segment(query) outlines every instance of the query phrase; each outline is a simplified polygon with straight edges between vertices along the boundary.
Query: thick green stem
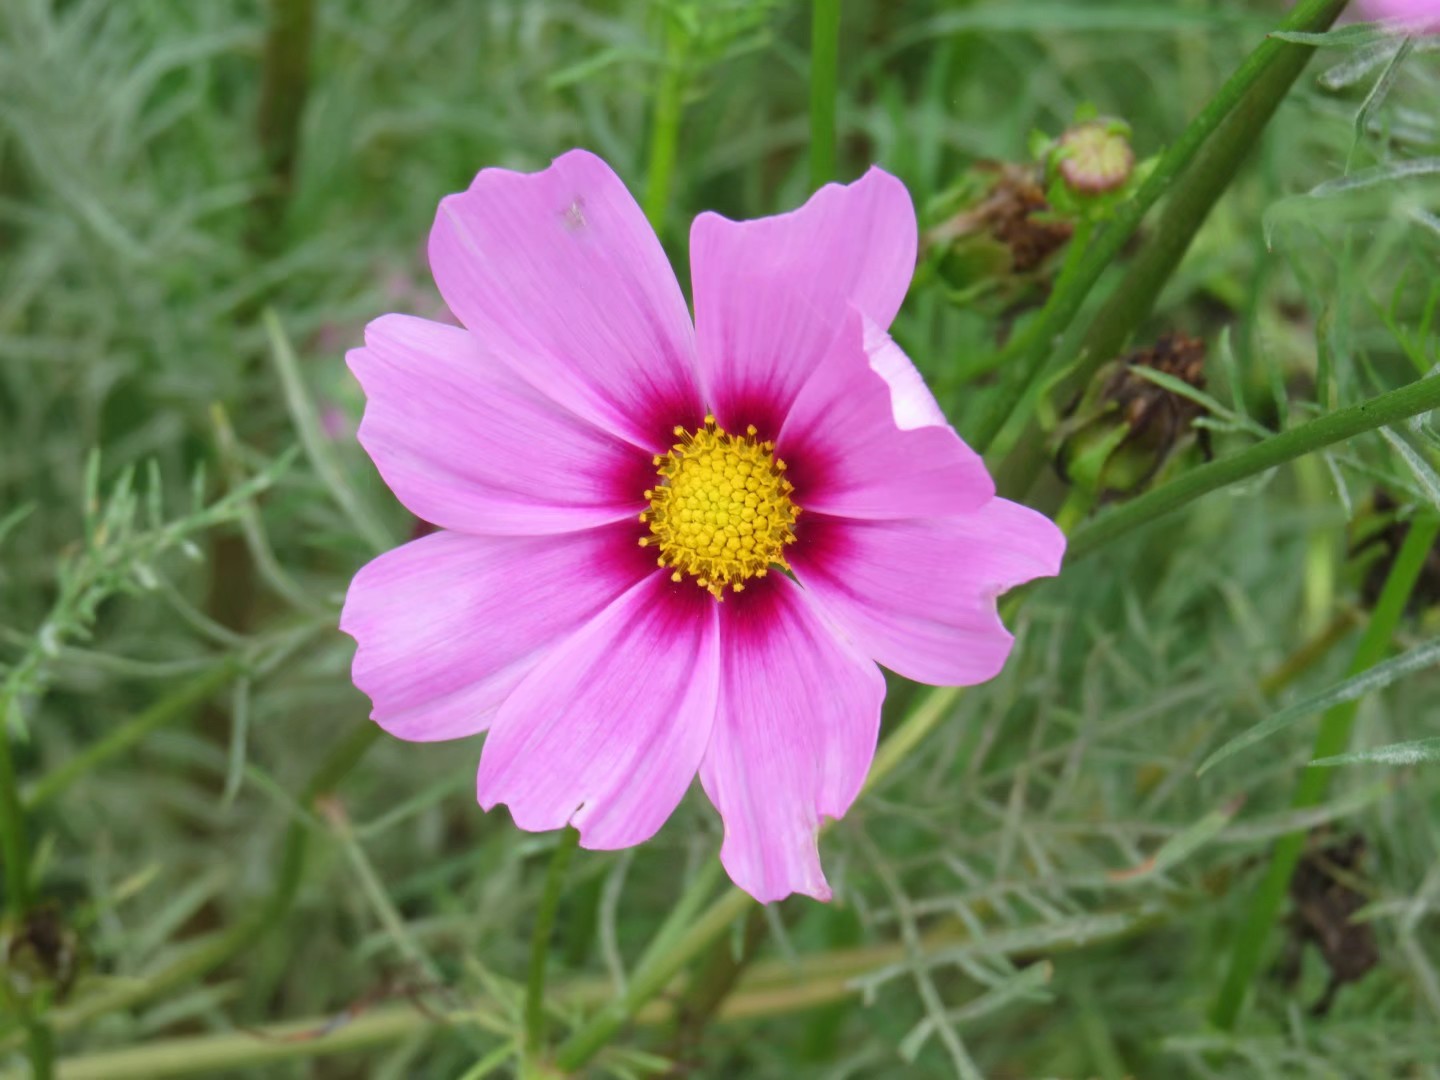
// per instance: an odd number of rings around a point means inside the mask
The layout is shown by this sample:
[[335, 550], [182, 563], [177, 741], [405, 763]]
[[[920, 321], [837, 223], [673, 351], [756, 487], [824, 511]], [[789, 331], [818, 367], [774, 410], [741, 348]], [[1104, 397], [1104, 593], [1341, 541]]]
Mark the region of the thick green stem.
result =
[[[1024, 400], [1052, 353], [1054, 344], [1079, 312], [1090, 291], [1116, 259], [1150, 208], [1168, 191], [1207, 140], [1263, 76], [1297, 49], [1307, 58], [1314, 47], [1294, 45], [1269, 36], [1248, 57], [1164, 155], [1137, 194], [1095, 240], [1063, 286], [1057, 288], [1039, 315], [1007, 348], [999, 365], [1003, 378], [996, 397], [972, 436], [972, 444], [984, 453], [1003, 428], [1018, 405]], [[1347, 0], [1302, 0], [1281, 24], [1281, 31], [1313, 31], [1327, 28], [1344, 7]]]
[[23, 916], [30, 903], [28, 850], [24, 812], [19, 799], [17, 782], [13, 764], [8, 717], [10, 697], [0, 692], [0, 862], [5, 872], [6, 911], [16, 918]]
[[[1304, 849], [1306, 833], [1298, 830], [1283, 837], [1276, 845], [1267, 873], [1254, 897], [1246, 921], [1234, 946], [1227, 973], [1212, 1012], [1212, 1021], [1222, 1029], [1233, 1029], [1263, 958], [1265, 943], [1283, 904], [1292, 875]], [[1392, 567], [1348, 673], [1353, 676], [1375, 667], [1384, 657], [1440, 529], [1440, 518], [1418, 518], [1410, 529]], [[1360, 702], [1356, 700], [1338, 704], [1323, 715], [1310, 759], [1342, 754], [1348, 746]], [[1307, 769], [1302, 772], [1291, 804], [1296, 810], [1314, 807], [1322, 801], [1332, 774], [1331, 770]]]
[[26, 1022], [27, 1040], [27, 1049], [31, 1070], [31, 1080], [50, 1080], [55, 1075], [54, 1064], [54, 1044], [53, 1035], [47, 1023], [38, 1017], [32, 1017]]
[[1328, 414], [1267, 439], [1239, 453], [1197, 468], [1087, 523], [1072, 536], [1067, 555], [1067, 565], [1074, 563], [1121, 535], [1177, 509], [1206, 494], [1325, 447], [1440, 407], [1440, 376], [1431, 376], [1374, 398]]
[[234, 678], [242, 665], [232, 658], [218, 663], [125, 723], [113, 729], [103, 738], [90, 744], [43, 777], [28, 791], [25, 806], [32, 810], [57, 797], [75, 781], [100, 764], [134, 745], [159, 728], [176, 720]]
[[579, 841], [579, 832], [573, 828], [566, 828], [562, 832], [550, 862], [533, 933], [526, 998], [524, 1047], [526, 1058], [533, 1062], [542, 1056], [545, 1045], [545, 989], [547, 965], [556, 918], [568, 866]]
[[[1245, 94], [1175, 184], [1157, 224], [1119, 284], [1095, 316], [1075, 354], [1062, 351], [1049, 361], [1056, 370], [1070, 369], [1046, 392], [1051, 401], [1062, 404], [1077, 397], [1104, 364], [1117, 357], [1136, 328], [1148, 317], [1161, 292], [1187, 252], [1195, 236], [1310, 59], [1313, 50], [1299, 45], [1283, 49]], [[997, 469], [997, 488], [1019, 499], [1028, 491], [1047, 458], [1045, 435], [1033, 417]], [[1333, 9], [1317, 14], [1316, 21], [1328, 26], [1340, 8], [1332, 4]]]
[[813, 0], [810, 81], [810, 172], [811, 188], [815, 190], [835, 177], [837, 133], [836, 118], [840, 14], [840, 0]]
[[683, 113], [683, 101], [686, 88], [686, 56], [688, 44], [685, 28], [672, 19], [667, 29], [664, 65], [657, 88], [649, 149], [647, 181], [644, 204], [645, 216], [657, 233], [662, 233], [671, 193], [678, 150], [679, 129]]

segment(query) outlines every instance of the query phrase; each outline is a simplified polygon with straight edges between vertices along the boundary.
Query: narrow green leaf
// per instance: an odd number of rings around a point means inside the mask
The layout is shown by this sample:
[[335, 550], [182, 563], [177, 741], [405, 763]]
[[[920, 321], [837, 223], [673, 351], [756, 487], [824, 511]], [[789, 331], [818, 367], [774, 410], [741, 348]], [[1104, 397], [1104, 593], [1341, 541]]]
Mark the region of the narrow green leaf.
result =
[[1390, 744], [1365, 750], [1316, 759], [1309, 763], [1311, 767], [1330, 767], [1365, 763], [1400, 765], [1440, 762], [1440, 737]]
[[1393, 30], [1380, 28], [1372, 24], [1357, 24], [1343, 27], [1323, 33], [1314, 33], [1294, 31], [1276, 31], [1266, 35], [1271, 39], [1319, 48], [1339, 48], [1350, 49], [1366, 47], [1385, 41], [1393, 40], [1396, 36]]
[[1323, 692], [1282, 710], [1223, 745], [1200, 766], [1198, 774], [1202, 775], [1224, 760], [1308, 716], [1342, 703], [1356, 700], [1373, 691], [1381, 689], [1413, 673], [1440, 663], [1440, 637], [1425, 643], [1394, 659], [1380, 663], [1357, 675], [1342, 681]]
[[1227, 826], [1244, 803], [1242, 796], [1232, 800], [1225, 805], [1204, 815], [1198, 820], [1166, 840], [1156, 852], [1137, 866], [1109, 873], [1110, 878], [1120, 883], [1149, 877], [1176, 866], [1213, 839]]
[[268, 308], [264, 314], [264, 322], [274, 363], [280, 378], [287, 406], [307, 457], [334, 500], [372, 549], [378, 553], [396, 545], [396, 541], [349, 481], [320, 422], [318, 411], [301, 375], [295, 354], [276, 313]]

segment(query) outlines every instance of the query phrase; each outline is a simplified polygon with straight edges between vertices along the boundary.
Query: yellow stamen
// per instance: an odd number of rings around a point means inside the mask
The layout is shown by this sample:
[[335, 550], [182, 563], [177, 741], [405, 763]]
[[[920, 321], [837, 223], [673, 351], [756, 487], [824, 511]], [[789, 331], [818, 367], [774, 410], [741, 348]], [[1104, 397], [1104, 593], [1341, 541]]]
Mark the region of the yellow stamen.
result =
[[639, 515], [651, 534], [640, 539], [641, 546], [659, 547], [659, 565], [675, 568], [671, 580], [680, 581], [686, 574], [721, 600], [726, 586], [739, 593], [747, 579], [764, 576], [771, 564], [790, 569], [784, 558], [784, 546], [795, 541], [794, 524], [800, 510], [791, 497], [793, 486], [784, 476], [785, 464], [774, 457], [774, 443], [758, 441], [753, 425], [740, 437], [719, 429], [713, 416], [706, 416], [703, 427], [691, 433], [682, 427], [674, 428], [680, 441], [656, 461], [661, 482], [644, 493], [651, 506]]

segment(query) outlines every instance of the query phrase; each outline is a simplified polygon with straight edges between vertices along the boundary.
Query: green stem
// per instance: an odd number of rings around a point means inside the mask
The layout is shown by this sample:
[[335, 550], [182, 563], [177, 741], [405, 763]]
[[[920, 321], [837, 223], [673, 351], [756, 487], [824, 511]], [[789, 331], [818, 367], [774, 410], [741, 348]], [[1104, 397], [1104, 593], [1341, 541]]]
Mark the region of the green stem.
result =
[[261, 70], [260, 100], [256, 120], [256, 131], [268, 184], [261, 192], [256, 207], [254, 246], [263, 253], [279, 249], [278, 230], [293, 188], [300, 147], [300, 128], [309, 89], [311, 45], [315, 23], [314, 0], [269, 0]]
[[25, 1021], [28, 1039], [27, 1050], [31, 1068], [31, 1080], [50, 1080], [54, 1075], [54, 1047], [53, 1036], [49, 1026], [43, 1019], [32, 1017]]
[[684, 27], [676, 20], [671, 20], [667, 30], [664, 66], [658, 85], [650, 141], [644, 211], [651, 226], [658, 234], [662, 231], [671, 193], [677, 157], [679, 130], [683, 112], [683, 100], [686, 88], [685, 55], [688, 49], [688, 41]]
[[38, 781], [28, 792], [25, 803], [27, 809], [33, 810], [58, 796], [74, 782], [101, 763], [134, 745], [159, 728], [174, 721], [233, 679], [242, 665], [232, 658], [218, 663], [125, 723], [113, 729], [103, 738], [90, 744]]
[[545, 987], [547, 966], [554, 926], [568, 866], [579, 842], [580, 834], [576, 829], [567, 827], [562, 832], [550, 862], [533, 932], [525, 1010], [525, 1055], [531, 1061], [539, 1060], [545, 1045]]
[[[998, 366], [1005, 376], [994, 400], [973, 435], [972, 445], [984, 453], [1006, 424], [1016, 407], [1024, 400], [1052, 352], [1053, 345], [1075, 317], [1095, 284], [1118, 256], [1150, 208], [1167, 191], [1203, 145], [1269, 68], [1295, 49], [1308, 58], [1314, 47], [1294, 45], [1268, 35], [1188, 126], [1162, 158], [1134, 198], [1123, 206], [1110, 226], [1097, 237], [1063, 288], [1057, 288], [1037, 318], [1008, 345]], [[1302, 0], [1278, 28], [1282, 31], [1314, 31], [1326, 28], [1345, 6], [1346, 0]]]
[[[1062, 403], [1077, 398], [1103, 365], [1118, 356], [1137, 327], [1148, 317], [1161, 292], [1184, 257], [1198, 231], [1309, 60], [1313, 50], [1303, 47], [1285, 48], [1245, 94], [1174, 185], [1157, 224], [1122, 279], [1095, 316], [1076, 350], [1062, 350], [1051, 359], [1054, 369], [1066, 372], [1046, 393], [1051, 401]], [[997, 488], [1019, 499], [1029, 490], [1047, 458], [1045, 435], [1033, 417], [997, 470]], [[1317, 14], [1315, 22], [1328, 25], [1339, 9]]]
[[1322, 448], [1440, 407], [1440, 376], [1431, 376], [1352, 406], [1328, 414], [1267, 439], [1239, 453], [1199, 467], [1095, 519], [1077, 530], [1069, 545], [1066, 564], [1073, 564], [1121, 535], [1177, 509], [1206, 494]]
[[840, 0], [813, 0], [810, 83], [810, 177], [812, 191], [835, 178], [837, 127], [836, 122], [840, 13]]
[[[1213, 1023], [1229, 1031], [1235, 1027], [1249, 988], [1261, 964], [1266, 940], [1283, 904], [1293, 872], [1303, 852], [1306, 834], [1299, 830], [1285, 836], [1277, 843], [1270, 863], [1233, 950], [1227, 974], [1211, 1014]], [[1367, 627], [1359, 643], [1348, 675], [1357, 675], [1373, 667], [1383, 659], [1440, 529], [1440, 518], [1418, 518], [1411, 527], [1391, 569]], [[1343, 753], [1348, 746], [1360, 701], [1343, 702], [1324, 713], [1310, 760]], [[1291, 805], [1296, 809], [1312, 808], [1322, 801], [1332, 774], [1331, 770], [1305, 769], [1301, 773]]]
[[6, 909], [12, 917], [20, 918], [28, 908], [30, 901], [28, 852], [24, 811], [19, 799], [17, 782], [12, 757], [10, 727], [8, 721], [10, 697], [0, 692], [0, 862], [5, 874]]

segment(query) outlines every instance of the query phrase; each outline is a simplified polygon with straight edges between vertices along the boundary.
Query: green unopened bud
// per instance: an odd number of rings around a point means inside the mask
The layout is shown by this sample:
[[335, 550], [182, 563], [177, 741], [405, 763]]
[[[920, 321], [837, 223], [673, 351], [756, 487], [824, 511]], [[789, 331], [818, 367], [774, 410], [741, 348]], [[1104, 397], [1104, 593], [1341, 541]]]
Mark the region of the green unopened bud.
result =
[[953, 298], [972, 306], [989, 307], [997, 311], [1013, 311], [1043, 297], [1053, 270], [1054, 255], [1067, 243], [1073, 232], [1073, 224], [1053, 214], [1035, 167], [982, 161], [962, 176], [958, 182], [926, 208], [927, 226], [922, 237], [924, 261], [951, 288]]
[[1148, 370], [1161, 373], [1164, 381], [1176, 380], [1197, 389], [1203, 388], [1205, 347], [1200, 340], [1177, 334], [1161, 338], [1153, 348], [1140, 350], [1103, 368], [1059, 428], [1060, 448], [1055, 464], [1062, 477], [1100, 499], [1125, 499], [1185, 464], [1189, 456], [1209, 457], [1208, 433], [1193, 423], [1205, 411], [1199, 403], [1138, 372]]
[[1083, 195], [1095, 195], [1116, 191], [1126, 184], [1134, 172], [1135, 158], [1130, 142], [1130, 129], [1123, 122], [1112, 120], [1095, 120], [1070, 129], [1059, 138], [1053, 158], [1060, 175], [1072, 192]]

